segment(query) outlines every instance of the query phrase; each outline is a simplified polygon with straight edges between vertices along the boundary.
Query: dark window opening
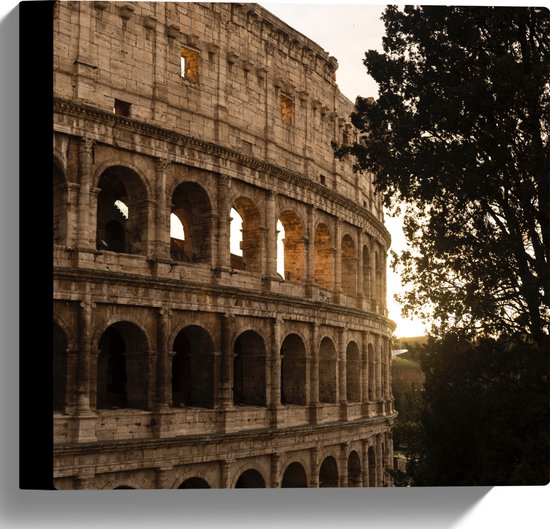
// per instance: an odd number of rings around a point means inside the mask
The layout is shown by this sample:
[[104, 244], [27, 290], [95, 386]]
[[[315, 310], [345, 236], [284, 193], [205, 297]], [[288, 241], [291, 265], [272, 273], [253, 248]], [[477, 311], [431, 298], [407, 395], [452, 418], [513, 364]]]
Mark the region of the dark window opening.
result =
[[131, 103], [117, 99], [115, 99], [113, 111], [114, 114], [119, 115], [126, 117], [130, 117]]

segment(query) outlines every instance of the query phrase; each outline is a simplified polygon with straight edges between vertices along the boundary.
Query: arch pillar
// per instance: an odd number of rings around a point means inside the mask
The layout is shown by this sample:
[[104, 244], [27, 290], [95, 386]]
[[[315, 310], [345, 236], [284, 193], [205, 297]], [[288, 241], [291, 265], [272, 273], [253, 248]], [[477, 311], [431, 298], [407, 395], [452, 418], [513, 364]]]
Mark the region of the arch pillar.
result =
[[266, 250], [265, 273], [266, 280], [277, 280], [277, 221], [275, 209], [276, 193], [272, 190], [267, 191], [266, 204]]
[[306, 294], [309, 298], [313, 296], [313, 287], [315, 283], [315, 232], [314, 228], [315, 224], [316, 209], [314, 205], [309, 205], [307, 212], [307, 236], [305, 240], [306, 252]]
[[96, 141], [86, 137], [82, 137], [79, 144], [78, 155], [78, 170], [80, 186], [79, 189], [77, 217], [78, 218], [77, 231], [77, 247], [81, 250], [95, 250], [95, 244], [92, 240], [90, 225], [91, 220], [90, 217], [90, 202], [91, 182], [92, 178], [91, 171], [93, 159], [93, 147]]
[[79, 212], [78, 208], [79, 192], [80, 185], [69, 181], [66, 186], [67, 211], [66, 214], [66, 235], [65, 233], [67, 247], [74, 248], [78, 241], [76, 232], [78, 225], [78, 218]]
[[348, 456], [350, 445], [349, 441], [344, 441], [346, 442], [340, 443], [340, 474], [338, 477], [339, 484], [338, 482], [338, 487], [347, 487], [348, 485], [349, 474], [348, 469]]
[[364, 238], [363, 231], [360, 229], [358, 232], [357, 264], [357, 307], [363, 309], [364, 276], [363, 278], [363, 252]]
[[377, 434], [375, 442], [376, 460], [376, 466], [377, 486], [384, 486], [384, 455], [382, 449], [382, 434]]
[[155, 481], [155, 485], [157, 489], [170, 489], [169, 477], [173, 467], [171, 466], [163, 466], [156, 469]]
[[155, 168], [156, 190], [155, 225], [155, 230], [154, 251], [158, 259], [168, 259], [170, 255], [170, 211], [167, 210], [166, 189], [166, 175], [167, 169], [170, 164], [168, 160], [161, 158], [157, 158]]
[[221, 334], [220, 338], [221, 350], [221, 363], [220, 384], [221, 392], [220, 407], [223, 409], [228, 409], [233, 407], [233, 397], [232, 393], [233, 383], [233, 352], [231, 346], [231, 338], [234, 331], [235, 319], [234, 315], [226, 313], [221, 318]]
[[320, 482], [319, 473], [320, 469], [319, 460], [319, 450], [316, 446], [310, 450], [310, 465], [311, 463], [310, 487], [315, 488], [319, 488]]
[[338, 395], [337, 400], [340, 404], [340, 420], [347, 420], [347, 359], [345, 343], [346, 343], [347, 329], [341, 328], [338, 333], [338, 386], [337, 391]]
[[280, 488], [282, 480], [281, 471], [281, 459], [280, 454], [272, 453], [270, 459], [270, 482], [271, 488]]
[[342, 223], [341, 219], [337, 219], [336, 223], [335, 236], [334, 259], [334, 302], [339, 304], [341, 295], [341, 264], [342, 254], [341, 249], [342, 227]]
[[368, 451], [369, 445], [367, 440], [363, 440], [361, 444], [362, 460], [362, 482], [364, 487], [369, 487], [369, 470], [370, 472], [369, 466]]
[[229, 195], [231, 184], [231, 176], [220, 174], [218, 182], [218, 216], [217, 253], [217, 269], [221, 272], [230, 270], [230, 258], [229, 235], [230, 224]]
[[319, 402], [319, 360], [318, 339], [319, 327], [317, 323], [312, 323], [310, 331], [310, 345], [309, 349], [310, 365], [310, 416], [310, 422], [316, 424], [320, 419], [321, 409]]
[[271, 412], [271, 427], [277, 427], [280, 411], [282, 407], [281, 404], [281, 356], [280, 352], [281, 348], [281, 340], [282, 324], [283, 322], [281, 318], [276, 318], [272, 321], [271, 330], [272, 337], [271, 342], [271, 399], [271, 404], [270, 408]]
[[226, 489], [231, 487], [230, 479], [230, 474], [231, 464], [235, 461], [232, 459], [224, 460], [220, 461], [220, 488]]

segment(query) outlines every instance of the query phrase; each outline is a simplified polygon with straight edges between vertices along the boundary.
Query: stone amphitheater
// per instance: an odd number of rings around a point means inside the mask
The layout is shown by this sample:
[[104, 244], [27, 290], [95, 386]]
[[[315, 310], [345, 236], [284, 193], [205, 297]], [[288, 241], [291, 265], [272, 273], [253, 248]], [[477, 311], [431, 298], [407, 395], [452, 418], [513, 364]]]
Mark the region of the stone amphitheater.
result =
[[336, 81], [337, 59], [257, 4], [126, 2], [56, 2], [54, 10], [54, 266], [53, 270], [54, 398], [54, 484], [57, 489], [349, 487], [391, 486], [387, 470], [393, 463], [391, 428], [395, 418], [390, 373], [392, 323], [386, 309], [386, 255], [391, 241], [370, 175], [353, 173], [351, 159], [335, 160], [330, 142], [352, 142], [357, 135], [348, 118], [354, 105], [340, 93]]

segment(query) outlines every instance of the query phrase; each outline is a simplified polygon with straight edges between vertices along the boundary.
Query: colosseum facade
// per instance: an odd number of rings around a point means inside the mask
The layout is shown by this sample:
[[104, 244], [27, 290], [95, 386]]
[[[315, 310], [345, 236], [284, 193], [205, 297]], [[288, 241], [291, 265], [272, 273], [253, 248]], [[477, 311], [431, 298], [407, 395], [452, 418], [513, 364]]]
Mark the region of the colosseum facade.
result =
[[356, 134], [348, 119], [354, 105], [337, 90], [335, 57], [256, 4], [112, 2], [56, 2], [54, 14], [54, 436], [54, 482], [56, 489], [294, 487], [388, 486], [387, 472], [393, 461], [391, 428], [395, 415], [390, 380], [390, 344], [394, 324], [387, 318], [385, 262], [390, 240], [370, 174], [354, 174], [350, 160], [335, 160], [330, 142], [350, 142]]

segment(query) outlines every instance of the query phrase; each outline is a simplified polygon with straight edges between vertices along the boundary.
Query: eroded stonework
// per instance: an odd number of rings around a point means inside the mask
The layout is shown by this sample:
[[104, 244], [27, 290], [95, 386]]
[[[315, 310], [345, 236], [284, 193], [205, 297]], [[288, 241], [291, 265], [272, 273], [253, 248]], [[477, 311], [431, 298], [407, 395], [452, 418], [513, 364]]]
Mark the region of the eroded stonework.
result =
[[[381, 486], [391, 483], [384, 470], [392, 466], [391, 425], [395, 416], [390, 380], [390, 339], [394, 324], [387, 318], [385, 264], [390, 238], [383, 224], [380, 200], [373, 191], [371, 174], [354, 174], [350, 160], [334, 160], [330, 141], [351, 142], [356, 134], [348, 119], [354, 105], [340, 93], [334, 79], [338, 62], [317, 45], [256, 4], [56, 2], [54, 24], [54, 476], [57, 489]], [[242, 221], [240, 249], [230, 248], [231, 224]]]

